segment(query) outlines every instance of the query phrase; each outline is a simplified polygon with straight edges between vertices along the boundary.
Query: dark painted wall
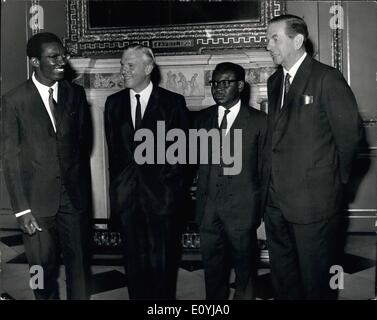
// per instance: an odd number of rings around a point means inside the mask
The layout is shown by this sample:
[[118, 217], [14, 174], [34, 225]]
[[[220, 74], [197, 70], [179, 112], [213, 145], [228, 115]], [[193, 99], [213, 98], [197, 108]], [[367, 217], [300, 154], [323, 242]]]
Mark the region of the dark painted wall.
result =
[[[1, 89], [2, 95], [23, 81], [28, 78], [28, 64], [25, 50], [27, 39], [31, 36], [32, 32], [29, 23], [33, 15], [29, 12], [30, 8], [31, 2], [22, 0], [14, 1], [7, 0], [6, 2], [1, 1], [1, 68], [2, 76]], [[58, 0], [56, 1], [38, 1], [44, 11], [44, 27], [43, 31], [47, 31], [55, 33], [61, 37], [66, 36], [65, 13], [65, 1]]]

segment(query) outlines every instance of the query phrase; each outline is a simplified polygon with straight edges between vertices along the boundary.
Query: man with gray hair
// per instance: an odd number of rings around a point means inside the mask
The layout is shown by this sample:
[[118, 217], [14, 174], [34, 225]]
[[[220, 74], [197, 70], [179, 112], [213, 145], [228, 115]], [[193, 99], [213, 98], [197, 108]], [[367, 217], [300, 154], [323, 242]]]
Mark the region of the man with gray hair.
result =
[[[105, 108], [105, 127], [109, 158], [111, 214], [120, 218], [125, 260], [125, 264], [130, 299], [175, 299], [175, 286], [179, 247], [179, 227], [186, 191], [186, 182], [184, 178], [184, 169], [181, 164], [155, 163], [139, 164], [135, 160], [134, 151], [142, 143], [135, 140], [135, 135], [139, 129], [148, 130], [153, 134], [153, 145], [148, 145], [151, 149], [155, 159], [161, 145], [157, 133], [158, 123], [163, 122], [167, 131], [176, 128], [188, 131], [188, 110], [183, 96], [164, 89], [151, 82], [152, 71], [155, 67], [155, 58], [150, 48], [137, 44], [128, 47], [124, 50], [121, 60], [121, 72], [126, 88], [108, 97]], [[162, 143], [163, 155], [166, 149]], [[165, 143], [167, 148], [172, 143]]]

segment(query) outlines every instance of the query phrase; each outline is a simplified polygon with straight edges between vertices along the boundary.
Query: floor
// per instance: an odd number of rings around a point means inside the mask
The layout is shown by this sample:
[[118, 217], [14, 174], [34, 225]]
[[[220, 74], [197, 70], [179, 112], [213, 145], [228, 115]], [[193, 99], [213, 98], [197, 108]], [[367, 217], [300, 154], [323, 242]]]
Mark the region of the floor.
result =
[[[375, 297], [376, 234], [348, 234], [346, 243], [344, 261], [342, 265], [344, 269], [344, 289], [340, 290], [339, 300], [368, 300]], [[4, 223], [4, 216], [0, 215], [1, 224], [0, 233], [0, 268], [0, 291], [3, 299], [26, 300], [33, 300], [34, 296], [29, 286], [29, 270], [26, 261], [20, 231]], [[92, 264], [93, 282], [91, 300], [128, 300], [127, 285], [122, 264], [121, 256], [117, 254], [98, 254], [93, 256]], [[178, 274], [177, 295], [177, 300], [201, 300], [205, 299], [204, 275], [200, 260], [197, 255], [186, 254], [181, 263]], [[258, 275], [258, 300], [272, 299], [268, 264], [262, 263]], [[59, 280], [60, 286], [60, 294], [62, 299], [66, 298], [64, 269], [62, 266]], [[234, 273], [230, 278], [230, 282], [234, 281]]]

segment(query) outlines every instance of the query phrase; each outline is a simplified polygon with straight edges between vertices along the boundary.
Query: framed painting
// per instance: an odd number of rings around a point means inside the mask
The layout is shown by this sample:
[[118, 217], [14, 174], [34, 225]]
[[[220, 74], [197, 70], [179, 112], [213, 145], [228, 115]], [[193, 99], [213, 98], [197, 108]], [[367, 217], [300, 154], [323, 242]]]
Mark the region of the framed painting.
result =
[[227, 1], [223, 0], [211, 1], [177, 1], [109, 1], [67, 0], [66, 7], [68, 36], [65, 40], [66, 45], [73, 56], [100, 56], [107, 55], [111, 56], [120, 53], [129, 43], [139, 43], [151, 46], [157, 55], [187, 54], [203, 54], [210, 51], [227, 49], [252, 48], [266, 47], [266, 33], [268, 20], [285, 12], [285, 6], [284, 1], [267, 0], [263, 1]]

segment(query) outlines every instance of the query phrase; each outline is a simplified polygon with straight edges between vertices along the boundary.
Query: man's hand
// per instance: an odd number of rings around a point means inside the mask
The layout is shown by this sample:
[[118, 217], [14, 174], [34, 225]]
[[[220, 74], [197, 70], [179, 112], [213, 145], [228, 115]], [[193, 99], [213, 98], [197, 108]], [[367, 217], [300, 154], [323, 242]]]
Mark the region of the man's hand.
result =
[[18, 223], [22, 231], [27, 234], [32, 235], [37, 231], [42, 231], [33, 215], [29, 212], [17, 218]]

